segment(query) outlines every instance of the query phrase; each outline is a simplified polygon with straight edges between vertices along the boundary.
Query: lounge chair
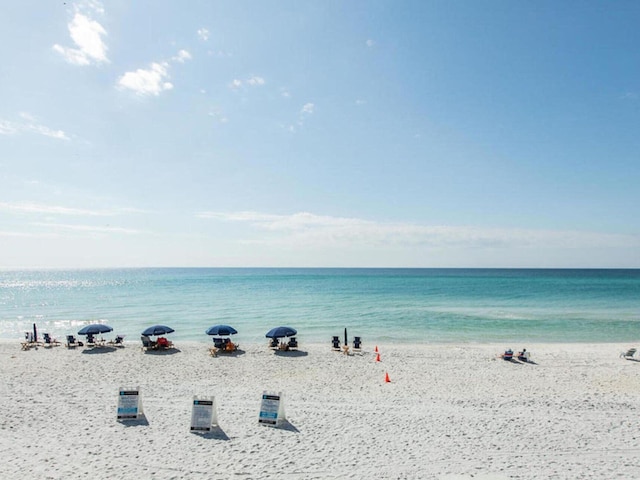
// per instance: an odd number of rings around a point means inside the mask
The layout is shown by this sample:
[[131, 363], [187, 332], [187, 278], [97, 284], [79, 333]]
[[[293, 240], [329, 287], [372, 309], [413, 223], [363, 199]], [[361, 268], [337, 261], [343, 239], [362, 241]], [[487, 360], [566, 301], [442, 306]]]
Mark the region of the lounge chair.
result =
[[298, 343], [296, 338], [295, 337], [291, 337], [287, 345], [288, 349], [297, 349], [298, 347]]
[[173, 348], [173, 343], [166, 338], [164, 337], [159, 337], [156, 343], [157, 343], [157, 348], [168, 349]]
[[620, 353], [620, 357], [622, 357], [626, 359], [632, 359], [636, 353], [637, 351], [637, 349], [635, 348], [631, 348], [625, 352]]
[[124, 335], [117, 335], [114, 340], [107, 342], [109, 345], [117, 347], [124, 347], [124, 342], [123, 344], [124, 339]]
[[517, 357], [518, 360], [525, 362], [530, 362], [530, 352], [526, 351], [526, 349], [524, 349], [520, 352], [518, 352]]
[[340, 351], [341, 350], [340, 345], [339, 337], [337, 336], [333, 336], [332, 341], [332, 350], [336, 351]]
[[361, 352], [361, 337], [355, 335], [353, 343], [353, 348], [354, 352]]
[[269, 343], [269, 348], [275, 348], [275, 349], [279, 348], [279, 340], [276, 338], [272, 338], [270, 342]]
[[143, 345], [142, 348], [144, 350], [153, 350], [157, 349], [157, 343], [151, 340], [148, 336], [142, 334], [141, 339]]
[[510, 349], [506, 350], [501, 356], [504, 360], [508, 360], [509, 361], [513, 360], [513, 351]]
[[59, 346], [60, 342], [50, 337], [49, 333], [43, 333], [44, 342], [44, 346], [47, 347]]
[[87, 347], [95, 347], [97, 344], [97, 342], [93, 334], [87, 334]]
[[78, 341], [74, 335], [67, 335], [67, 341], [65, 345], [68, 348], [74, 348], [78, 346], [82, 346], [82, 343]]

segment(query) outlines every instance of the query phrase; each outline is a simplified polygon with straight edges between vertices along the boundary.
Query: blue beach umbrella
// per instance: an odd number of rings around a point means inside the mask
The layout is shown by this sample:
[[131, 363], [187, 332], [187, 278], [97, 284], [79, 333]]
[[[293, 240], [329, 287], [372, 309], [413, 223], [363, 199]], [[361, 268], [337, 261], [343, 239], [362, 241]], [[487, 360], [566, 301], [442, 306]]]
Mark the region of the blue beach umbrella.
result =
[[155, 336], [162, 335], [174, 332], [173, 328], [163, 325], [156, 325], [149, 327], [142, 332], [142, 335], [147, 336]]
[[238, 333], [237, 330], [230, 326], [226, 325], [215, 325], [206, 330], [206, 335], [221, 336], [226, 336], [236, 334]]
[[87, 325], [77, 332], [80, 335], [95, 335], [110, 332], [114, 329], [110, 326], [103, 324], [97, 323], [93, 324]]
[[280, 338], [294, 336], [297, 334], [297, 330], [291, 327], [284, 326], [280, 326], [272, 329], [265, 335], [268, 338]]

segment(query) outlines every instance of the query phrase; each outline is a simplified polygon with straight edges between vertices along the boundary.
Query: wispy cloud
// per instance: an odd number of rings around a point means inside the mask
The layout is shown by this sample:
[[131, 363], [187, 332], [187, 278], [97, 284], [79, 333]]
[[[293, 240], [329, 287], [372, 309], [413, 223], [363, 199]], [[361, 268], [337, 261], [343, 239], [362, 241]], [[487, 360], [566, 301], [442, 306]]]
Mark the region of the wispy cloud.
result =
[[237, 90], [245, 86], [253, 87], [262, 86], [266, 84], [266, 80], [260, 76], [254, 75], [244, 80], [238, 79], [232, 80], [229, 84], [229, 88], [233, 90]]
[[201, 212], [197, 214], [198, 218], [244, 223], [263, 232], [270, 232], [271, 236], [263, 236], [260, 241], [250, 240], [257, 243], [305, 246], [365, 246], [388, 247], [405, 246], [487, 248], [549, 248], [632, 247], [640, 247], [640, 238], [631, 235], [609, 234], [594, 232], [493, 228], [485, 228], [466, 226], [433, 226], [408, 223], [379, 222], [355, 218], [325, 216], [304, 212], [287, 215], [267, 214], [249, 211], [247, 212]]
[[[174, 85], [169, 80], [169, 71], [172, 64], [168, 61], [154, 62], [146, 69], [141, 68], [134, 71], [127, 72], [120, 77], [117, 82], [117, 88], [121, 90], [129, 90], [141, 96], [157, 96], [161, 93], [173, 89]], [[171, 58], [171, 62], [178, 63], [183, 63], [192, 58], [191, 54], [185, 50], [180, 50], [177, 54]]]
[[304, 125], [307, 118], [314, 113], [315, 109], [315, 103], [308, 102], [301, 107], [296, 124], [290, 124], [287, 128], [288, 132], [295, 133], [298, 128], [302, 128]]
[[376, 45], [376, 42], [372, 39], [367, 39], [365, 43], [366, 43], [366, 46], [370, 48]]
[[5, 135], [14, 135], [27, 132], [35, 133], [41, 135], [51, 138], [68, 141], [70, 139], [63, 130], [54, 129], [39, 123], [32, 115], [25, 113], [20, 113], [21, 121], [12, 121], [0, 119], [0, 134]]
[[50, 223], [46, 222], [47, 223], [33, 223], [31, 225], [48, 229], [49, 230], [58, 230], [76, 232], [94, 234], [107, 234], [114, 233], [118, 234], [135, 235], [141, 234], [146, 232], [140, 230], [107, 225], [101, 226], [89, 225]]
[[[53, 50], [62, 55], [67, 62], [77, 65], [82, 65], [99, 64], [109, 62], [107, 55], [107, 47], [103, 38], [108, 34], [103, 26], [97, 21], [91, 18], [92, 13], [96, 13], [103, 14], [104, 10], [99, 2], [93, 1], [75, 5], [75, 13], [72, 19], [68, 24], [68, 28], [71, 39], [75, 45], [74, 47], [68, 47], [57, 44], [52, 45]], [[84, 14], [82, 10], [89, 10]]]
[[201, 28], [197, 30], [197, 34], [199, 38], [203, 41], [207, 41], [209, 39], [210, 35], [210, 33], [208, 29], [206, 28]]
[[0, 212], [5, 212], [15, 214], [43, 214], [52, 215], [75, 216], [87, 216], [91, 217], [96, 216], [105, 217], [133, 213], [142, 213], [141, 210], [130, 208], [123, 208], [107, 210], [93, 210], [80, 208], [60, 206], [36, 203], [24, 202], [0, 202]]

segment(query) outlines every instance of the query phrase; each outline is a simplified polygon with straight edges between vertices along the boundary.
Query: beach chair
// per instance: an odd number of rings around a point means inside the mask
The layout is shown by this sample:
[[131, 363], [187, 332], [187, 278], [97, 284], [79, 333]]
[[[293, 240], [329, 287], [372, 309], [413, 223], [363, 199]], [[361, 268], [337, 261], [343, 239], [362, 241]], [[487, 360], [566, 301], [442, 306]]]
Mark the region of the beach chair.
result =
[[97, 342], [93, 334], [87, 334], [87, 347], [95, 347], [97, 344]]
[[513, 351], [510, 349], [509, 349], [505, 351], [501, 356], [504, 360], [511, 361], [513, 360]]
[[341, 350], [340, 345], [339, 337], [337, 336], [333, 336], [332, 339], [332, 350], [336, 351], [340, 351]]
[[530, 362], [530, 352], [526, 351], [526, 349], [524, 349], [520, 352], [518, 352], [517, 357], [518, 360], [525, 362]]
[[631, 348], [625, 352], [620, 353], [620, 357], [622, 357], [626, 359], [632, 359], [636, 353], [637, 351], [637, 349], [635, 348]]
[[65, 346], [68, 348], [74, 348], [78, 346], [81, 346], [81, 343], [77, 341], [77, 340], [74, 335], [67, 335], [67, 340]]
[[291, 337], [287, 345], [288, 349], [297, 349], [298, 347], [298, 343], [296, 338], [295, 337]]
[[142, 346], [143, 344], [142, 349], [145, 350], [153, 350], [157, 349], [157, 345], [156, 342], [152, 341], [148, 336], [144, 335], [141, 336]]
[[353, 351], [356, 352], [361, 352], [361, 337], [357, 336], [354, 337], [353, 346]]
[[164, 337], [159, 337], [156, 343], [158, 349], [159, 348], [164, 349], [168, 349], [173, 348], [173, 343], [166, 338]]
[[114, 340], [107, 342], [108, 344], [112, 346], [124, 348], [124, 335], [117, 335]]
[[276, 338], [272, 338], [270, 342], [269, 343], [269, 348], [276, 349], [280, 348], [279, 347], [279, 340]]
[[44, 342], [44, 346], [47, 347], [59, 346], [60, 342], [55, 339], [51, 337], [49, 333], [43, 333]]

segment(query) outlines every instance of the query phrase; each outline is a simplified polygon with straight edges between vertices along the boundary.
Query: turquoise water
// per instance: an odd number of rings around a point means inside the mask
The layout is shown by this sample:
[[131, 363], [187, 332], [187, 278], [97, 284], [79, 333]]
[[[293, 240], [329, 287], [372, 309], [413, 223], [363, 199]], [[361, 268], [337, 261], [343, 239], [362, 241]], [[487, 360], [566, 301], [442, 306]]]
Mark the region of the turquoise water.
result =
[[376, 343], [429, 342], [629, 342], [640, 340], [640, 270], [422, 269], [149, 269], [0, 271], [0, 338], [19, 339], [36, 323], [40, 332], [48, 332], [57, 337], [76, 332], [87, 323], [100, 320], [114, 327], [114, 333], [127, 334], [127, 340], [137, 340], [144, 327], [159, 323], [175, 328], [172, 339], [211, 341], [203, 332], [211, 325], [221, 323], [230, 324], [238, 330], [237, 341], [246, 343], [265, 342], [264, 335], [273, 326], [288, 325], [298, 329], [301, 342], [328, 342], [333, 334], [342, 336], [346, 326], [350, 337], [357, 335]]

